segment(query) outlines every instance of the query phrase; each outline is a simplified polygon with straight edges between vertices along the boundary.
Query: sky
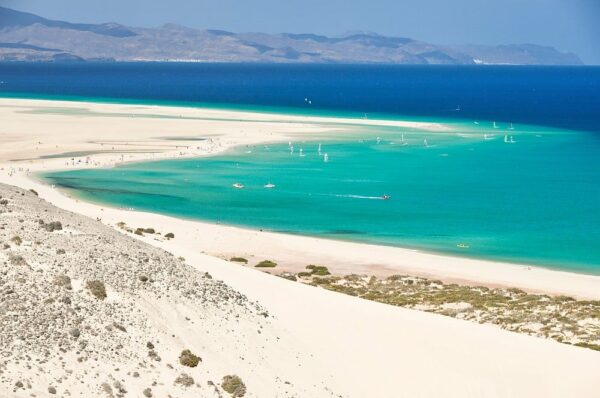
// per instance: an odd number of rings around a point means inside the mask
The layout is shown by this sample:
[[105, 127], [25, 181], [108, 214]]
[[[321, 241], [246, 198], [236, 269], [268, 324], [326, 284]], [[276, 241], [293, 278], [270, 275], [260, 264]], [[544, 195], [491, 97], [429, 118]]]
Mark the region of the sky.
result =
[[587, 64], [600, 64], [600, 0], [167, 0], [0, 0], [0, 5], [37, 14], [46, 18], [88, 23], [117, 22], [130, 26], [153, 27], [170, 22], [202, 29], [221, 29], [235, 32], [298, 33], [314, 33], [335, 36], [351, 31], [368, 31], [386, 35], [407, 37], [439, 44], [511, 44], [530, 43], [552, 46], [562, 51], [575, 52]]

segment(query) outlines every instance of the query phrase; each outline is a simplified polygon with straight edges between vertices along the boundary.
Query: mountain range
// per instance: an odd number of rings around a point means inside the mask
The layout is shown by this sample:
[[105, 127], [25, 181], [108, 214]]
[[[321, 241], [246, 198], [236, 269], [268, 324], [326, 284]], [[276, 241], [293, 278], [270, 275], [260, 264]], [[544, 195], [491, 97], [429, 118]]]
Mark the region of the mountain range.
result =
[[236, 33], [220, 30], [200, 30], [170, 23], [156, 28], [129, 27], [116, 23], [91, 24], [75, 23], [47, 19], [36, 15], [7, 8], [0, 7], [0, 61], [175, 61], [198, 62], [252, 62], [275, 63], [375, 63], [398, 64], [509, 64], [532, 65], [581, 65], [582, 62], [576, 54], [559, 52], [555, 48], [530, 44], [519, 44], [495, 46], [467, 45], [450, 46], [433, 44], [408, 38], [383, 36], [373, 33], [357, 32], [335, 37], [312, 34], [296, 34]]

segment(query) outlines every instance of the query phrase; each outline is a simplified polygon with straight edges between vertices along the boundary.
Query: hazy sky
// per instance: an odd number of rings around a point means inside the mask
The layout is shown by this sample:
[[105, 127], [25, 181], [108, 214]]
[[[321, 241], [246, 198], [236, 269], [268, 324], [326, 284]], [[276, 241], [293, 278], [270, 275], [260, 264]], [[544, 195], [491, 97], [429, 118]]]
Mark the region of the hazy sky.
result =
[[271, 33], [290, 32], [305, 32], [336, 35], [355, 30], [371, 31], [387, 35], [404, 36], [441, 44], [488, 44], [533, 43], [553, 46], [563, 51], [574, 51], [587, 63], [600, 64], [600, 0], [171, 0], [167, 1], [155, 0], [0, 0], [0, 5], [34, 13], [48, 18], [67, 20], [73, 22], [116, 22], [136, 26], [158, 26], [170, 21], [192, 27], [230, 30], [235, 32], [258, 31]]

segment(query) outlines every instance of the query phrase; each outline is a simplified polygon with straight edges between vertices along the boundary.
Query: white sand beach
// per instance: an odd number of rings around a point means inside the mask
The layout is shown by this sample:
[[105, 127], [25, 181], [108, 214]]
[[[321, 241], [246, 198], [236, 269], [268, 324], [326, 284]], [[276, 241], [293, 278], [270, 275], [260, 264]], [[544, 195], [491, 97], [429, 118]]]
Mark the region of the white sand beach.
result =
[[[326, 264], [335, 274], [361, 273], [377, 275], [409, 274], [468, 284], [515, 287], [528, 291], [600, 300], [600, 277], [559, 271], [521, 264], [512, 264], [439, 255], [412, 250], [266, 232], [107, 207], [81, 201], [33, 178], [35, 172], [77, 167], [107, 167], [121, 162], [180, 157], [207, 156], [235, 146], [327, 136], [356, 125], [397, 126], [444, 133], [449, 127], [430, 123], [294, 116], [208, 109], [14, 99], [0, 99], [0, 183], [36, 190], [39, 196], [58, 208], [74, 212], [115, 228], [120, 221], [132, 226], [148, 226], [176, 235], [171, 241], [148, 235], [135, 238], [183, 258], [194, 269], [208, 273], [263, 306], [273, 317], [267, 333], [282, 334], [281, 345], [264, 350], [249, 348], [258, 341], [242, 336], [246, 357], [256, 360], [251, 367], [248, 363], [240, 367], [248, 379], [252, 371], [259, 375], [279, 368], [305, 396], [381, 397], [385, 396], [434, 397], [594, 397], [600, 390], [600, 352], [505, 331], [489, 325], [480, 325], [437, 315], [372, 302], [284, 280], [222, 260], [235, 255], [259, 260], [274, 259], [285, 269], [298, 270], [311, 263]], [[267, 376], [248, 384], [248, 397], [303, 396], [278, 394]], [[178, 328], [177, 319], [171, 319], [172, 303], [149, 312], [157, 324], [169, 323], [173, 330]], [[214, 349], [231, 360], [236, 354], [224, 346]], [[288, 362], [285, 357], [301, 352], [305, 359]], [[316, 389], [312, 384], [327, 385], [327, 389]], [[193, 344], [200, 344], [200, 337], [192, 337]]]

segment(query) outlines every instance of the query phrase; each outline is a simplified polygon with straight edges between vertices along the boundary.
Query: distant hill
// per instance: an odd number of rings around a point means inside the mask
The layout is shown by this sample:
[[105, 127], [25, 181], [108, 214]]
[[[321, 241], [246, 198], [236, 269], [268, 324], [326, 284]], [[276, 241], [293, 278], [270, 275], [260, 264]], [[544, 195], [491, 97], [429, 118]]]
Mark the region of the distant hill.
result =
[[167, 24], [157, 28], [141, 28], [129, 27], [115, 23], [85, 24], [51, 20], [32, 14], [0, 7], [0, 61], [177, 61], [222, 62], [311, 63], [378, 63], [401, 64], [512, 64], [537, 65], [581, 65], [581, 60], [574, 54], [560, 52], [553, 48], [530, 44], [495, 46], [442, 46], [406, 38], [381, 36], [374, 33], [353, 33], [338, 37], [329, 37], [312, 34], [295, 34], [235, 33], [218, 30], [198, 30], [174, 24]]

